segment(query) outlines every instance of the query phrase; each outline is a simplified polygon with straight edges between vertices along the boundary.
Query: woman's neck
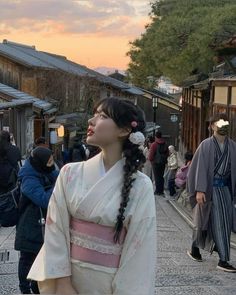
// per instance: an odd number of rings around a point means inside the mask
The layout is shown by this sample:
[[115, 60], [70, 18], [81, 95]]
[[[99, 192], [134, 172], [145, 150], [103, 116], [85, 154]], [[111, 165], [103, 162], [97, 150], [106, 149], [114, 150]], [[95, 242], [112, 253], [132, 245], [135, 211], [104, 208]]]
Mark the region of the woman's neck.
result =
[[107, 171], [119, 161], [122, 157], [122, 148], [117, 146], [108, 146], [110, 147], [102, 148], [102, 153], [105, 170]]

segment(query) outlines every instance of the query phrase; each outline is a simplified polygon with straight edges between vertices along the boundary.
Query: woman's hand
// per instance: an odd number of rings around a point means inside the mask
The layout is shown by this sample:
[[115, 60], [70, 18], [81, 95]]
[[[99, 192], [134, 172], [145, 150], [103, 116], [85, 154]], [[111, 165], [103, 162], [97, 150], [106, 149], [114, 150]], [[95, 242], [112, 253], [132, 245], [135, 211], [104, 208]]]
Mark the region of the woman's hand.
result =
[[56, 280], [56, 292], [55, 294], [67, 295], [78, 294], [74, 288], [73, 287], [71, 282], [71, 278], [70, 277], [66, 277], [64, 278], [60, 278]]
[[197, 192], [196, 197], [196, 199], [197, 203], [201, 205], [205, 203], [206, 202], [206, 198], [205, 193], [201, 192]]

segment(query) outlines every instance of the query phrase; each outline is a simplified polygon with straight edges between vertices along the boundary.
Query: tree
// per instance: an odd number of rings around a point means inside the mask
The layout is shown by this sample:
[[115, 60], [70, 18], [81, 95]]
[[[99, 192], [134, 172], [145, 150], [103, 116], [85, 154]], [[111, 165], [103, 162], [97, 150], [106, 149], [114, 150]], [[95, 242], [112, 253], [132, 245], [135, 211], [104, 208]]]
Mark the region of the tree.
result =
[[158, 78], [161, 74], [170, 77], [174, 83], [180, 86], [183, 80], [193, 73], [201, 73], [208, 74], [216, 61], [216, 49], [221, 44], [234, 35], [236, 31], [236, 5], [235, 0], [160, 0], [151, 3], [151, 14], [150, 12], [151, 23], [146, 28], [146, 32], [139, 38], [131, 42], [131, 48], [128, 54], [131, 60], [129, 64], [128, 73], [134, 83], [142, 87], [148, 85], [148, 76], [154, 76]]

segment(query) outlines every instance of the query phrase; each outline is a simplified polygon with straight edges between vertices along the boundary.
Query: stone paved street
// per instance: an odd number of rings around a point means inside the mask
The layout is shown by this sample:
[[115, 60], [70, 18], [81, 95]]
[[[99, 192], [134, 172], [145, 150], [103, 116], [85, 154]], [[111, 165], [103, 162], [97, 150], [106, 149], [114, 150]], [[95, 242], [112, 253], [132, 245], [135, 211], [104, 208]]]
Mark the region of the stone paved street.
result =
[[[164, 197], [157, 197], [157, 225], [158, 247], [157, 269], [156, 288], [156, 294], [161, 295], [190, 295], [205, 295], [209, 294], [214, 295], [236, 295], [236, 274], [229, 274], [216, 270], [216, 266], [218, 261], [218, 257], [216, 254], [210, 255], [203, 250], [202, 253], [204, 260], [202, 263], [192, 261], [185, 253], [191, 244], [191, 238], [192, 230], [183, 220]], [[231, 260], [234, 265], [236, 265], [236, 251], [232, 249], [231, 252]]]
[[[205, 259], [203, 263], [198, 263], [191, 260], [186, 254], [187, 249], [191, 243], [191, 229], [173, 208], [165, 198], [157, 197], [157, 222], [158, 250], [157, 267], [156, 290], [156, 295], [183, 295], [188, 294], [195, 295], [231, 295], [236, 294], [236, 274], [229, 274], [216, 270], [216, 266], [218, 259], [216, 254], [211, 256], [206, 252], [202, 252]], [[6, 262], [0, 261], [0, 295], [18, 294], [17, 267], [18, 254], [13, 250], [14, 234], [14, 229], [10, 228], [0, 228], [0, 254], [4, 248], [9, 250], [10, 255]], [[236, 266], [236, 251], [232, 249], [232, 261]], [[3, 254], [0, 258], [4, 258]]]

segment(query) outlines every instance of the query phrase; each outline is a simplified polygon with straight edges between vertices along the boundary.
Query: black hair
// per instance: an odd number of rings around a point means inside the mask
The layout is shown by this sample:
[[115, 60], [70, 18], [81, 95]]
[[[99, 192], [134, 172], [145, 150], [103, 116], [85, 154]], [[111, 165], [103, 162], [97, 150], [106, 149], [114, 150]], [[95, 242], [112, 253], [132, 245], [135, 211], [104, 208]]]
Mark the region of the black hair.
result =
[[149, 144], [151, 144], [155, 142], [155, 140], [154, 136], [150, 135], [146, 138], [145, 143], [145, 147], [149, 147]]
[[9, 143], [10, 143], [10, 133], [8, 131], [4, 130], [3, 129], [0, 133], [0, 140], [4, 140]]
[[162, 132], [161, 131], [157, 131], [155, 134], [156, 139], [157, 138], [161, 138], [162, 136]]
[[185, 162], [187, 165], [188, 162], [192, 160], [193, 156], [193, 155], [192, 151], [187, 151], [184, 155]]
[[155, 139], [153, 135], [149, 135], [151, 136], [148, 136], [148, 139], [150, 143], [154, 143], [155, 141]]
[[[142, 167], [146, 160], [145, 157], [137, 144], [133, 144], [127, 137], [123, 143], [123, 157], [125, 158], [124, 173], [124, 181], [123, 186], [121, 192], [121, 200], [120, 207], [118, 211], [117, 219], [115, 227], [114, 241], [115, 243], [119, 242], [120, 235], [123, 227], [123, 223], [125, 219], [124, 213], [126, 208], [129, 201], [129, 196], [132, 185], [135, 180], [134, 175], [140, 167]], [[112, 119], [119, 128], [130, 128], [131, 132], [144, 132], [145, 126], [146, 126], [144, 113], [138, 106], [134, 105], [131, 101], [113, 97], [99, 101], [95, 107], [94, 112], [99, 108], [108, 116]], [[135, 123], [131, 125], [132, 122], [137, 122], [137, 127]]]
[[46, 144], [46, 138], [44, 137], [38, 137], [35, 141], [35, 145]]
[[212, 124], [213, 124], [221, 119], [223, 119], [225, 121], [229, 121], [228, 117], [226, 113], [216, 113], [218, 114], [214, 114], [209, 120], [209, 123]]

